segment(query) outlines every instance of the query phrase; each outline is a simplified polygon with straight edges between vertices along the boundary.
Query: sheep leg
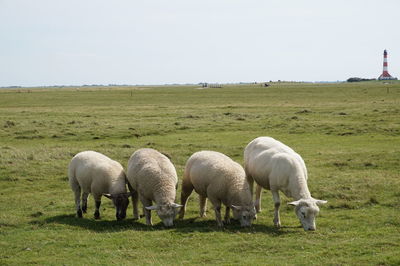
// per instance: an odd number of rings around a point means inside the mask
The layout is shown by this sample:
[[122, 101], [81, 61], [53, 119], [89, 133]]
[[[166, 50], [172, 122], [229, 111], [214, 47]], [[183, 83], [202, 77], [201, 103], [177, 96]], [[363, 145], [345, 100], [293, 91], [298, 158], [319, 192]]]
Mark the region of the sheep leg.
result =
[[101, 193], [100, 195], [94, 194], [93, 193], [93, 197], [95, 202], [95, 207], [94, 218], [96, 219], [100, 219], [100, 213], [99, 209], [100, 211], [101, 201]]
[[83, 191], [82, 198], [82, 212], [85, 213], [87, 212], [87, 201], [89, 194], [90, 193], [84, 192]]
[[100, 214], [99, 210], [101, 205], [101, 201], [95, 201], [95, 206], [96, 210], [95, 208], [94, 218], [96, 219], [100, 219]]
[[256, 193], [255, 208], [257, 213], [261, 212], [261, 195], [262, 187], [259, 185], [257, 185], [256, 189]]
[[225, 214], [224, 221], [226, 224], [230, 224], [230, 207], [227, 206], [226, 209]]
[[200, 217], [206, 217], [207, 200], [207, 198], [208, 197], [199, 195], [200, 209]]
[[280, 200], [279, 191], [275, 190], [271, 190], [273, 198], [274, 204], [274, 221], [273, 219], [274, 225], [278, 228], [282, 227], [281, 226], [279, 211], [280, 205]]
[[126, 182], [129, 190], [131, 194], [132, 203], [133, 209], [133, 218], [134, 220], [138, 220], [140, 217], [139, 218], [138, 205], [138, 193], [131, 185], [127, 179]]
[[151, 211], [146, 209], [145, 207], [150, 207], [152, 205], [152, 201], [147, 199], [142, 196], [139, 195], [140, 201], [142, 202], [143, 208], [143, 213], [145, 214], [146, 222], [147, 225], [152, 225]]
[[223, 224], [221, 216], [221, 205], [217, 206], [214, 207], [215, 211], [216, 220], [219, 227], [223, 227]]
[[182, 183], [181, 199], [181, 203], [182, 207], [180, 209], [179, 215], [179, 219], [183, 219], [186, 211], [186, 207], [188, 200], [188, 199], [192, 192], [194, 188], [190, 181], [187, 181], [187, 179], [184, 179]]
[[79, 218], [82, 218], [83, 216], [82, 211], [80, 205], [80, 190], [79, 188], [79, 192], [75, 192], [75, 201], [76, 209], [76, 213]]
[[134, 220], [138, 220], [139, 219], [138, 202], [138, 192], [136, 191], [130, 192], [132, 193], [132, 197], [133, 213], [133, 218]]
[[[246, 178], [249, 185], [250, 190], [251, 194], [252, 198], [253, 196], [253, 192], [254, 180], [249, 174], [246, 174]], [[247, 171], [245, 172], [247, 173]]]
[[214, 207], [215, 215], [217, 223], [219, 227], [223, 227], [223, 222], [221, 216], [221, 201], [217, 199], [211, 198], [210, 199]]
[[80, 203], [81, 193], [81, 189], [78, 182], [76, 180], [72, 179], [70, 179], [69, 182], [70, 182], [70, 186], [74, 193], [74, 198], [76, 210], [77, 217], [81, 218], [83, 217], [81, 208]]

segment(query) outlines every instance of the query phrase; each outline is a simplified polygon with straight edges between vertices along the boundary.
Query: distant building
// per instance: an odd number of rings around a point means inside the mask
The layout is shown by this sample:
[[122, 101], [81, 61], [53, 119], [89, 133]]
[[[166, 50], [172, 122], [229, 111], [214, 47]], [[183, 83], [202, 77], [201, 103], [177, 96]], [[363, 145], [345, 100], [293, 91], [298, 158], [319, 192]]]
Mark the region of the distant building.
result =
[[386, 48], [384, 51], [383, 66], [383, 70], [382, 74], [378, 77], [378, 80], [397, 80], [397, 78], [396, 77], [392, 77], [389, 73], [388, 70], [387, 53]]

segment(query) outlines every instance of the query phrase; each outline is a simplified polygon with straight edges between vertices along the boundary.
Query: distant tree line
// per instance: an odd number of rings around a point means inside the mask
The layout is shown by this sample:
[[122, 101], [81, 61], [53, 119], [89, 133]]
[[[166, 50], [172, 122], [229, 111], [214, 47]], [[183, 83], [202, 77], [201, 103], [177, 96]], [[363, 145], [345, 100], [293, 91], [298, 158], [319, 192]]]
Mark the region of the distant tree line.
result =
[[371, 79], [368, 79], [356, 77], [352, 77], [348, 79], [347, 78], [347, 82], [356, 82], [367, 81], [371, 81], [376, 80], [375, 78]]

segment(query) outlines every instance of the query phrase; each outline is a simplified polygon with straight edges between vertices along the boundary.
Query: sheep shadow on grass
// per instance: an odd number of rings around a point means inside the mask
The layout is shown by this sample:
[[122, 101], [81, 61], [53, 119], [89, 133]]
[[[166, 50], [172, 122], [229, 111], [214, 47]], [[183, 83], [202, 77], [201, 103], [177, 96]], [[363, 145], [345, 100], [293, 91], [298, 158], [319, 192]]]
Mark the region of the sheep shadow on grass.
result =
[[59, 215], [47, 218], [43, 222], [50, 224], [62, 224], [71, 226], [78, 227], [97, 232], [115, 232], [131, 230], [143, 231], [147, 231], [158, 230], [157, 226], [150, 227], [136, 220], [130, 219], [125, 219], [121, 221], [113, 220], [96, 220], [93, 218], [78, 218], [73, 214], [68, 215]]
[[239, 222], [232, 219], [230, 224], [226, 225], [222, 228], [219, 228], [215, 220], [206, 220], [199, 217], [180, 220], [175, 220], [173, 230], [180, 233], [187, 233], [198, 232], [202, 233], [213, 232], [217, 232], [222, 231], [228, 233], [239, 233], [237, 232], [246, 233], [260, 233], [267, 234], [273, 236], [278, 236], [286, 234], [298, 229], [300, 227], [283, 227], [280, 229], [278, 229], [272, 225], [269, 225], [253, 223], [251, 227], [244, 228], [240, 226]]
[[278, 236], [290, 233], [299, 230], [301, 226], [297, 227], [283, 227], [280, 229], [275, 228], [273, 225], [269, 225], [253, 223], [252, 227], [242, 228], [238, 221], [232, 220], [230, 225], [225, 225], [224, 228], [219, 228], [217, 225], [215, 220], [199, 218], [199, 217], [186, 219], [182, 220], [176, 219], [173, 227], [167, 228], [160, 222], [156, 223], [152, 226], [147, 226], [144, 222], [144, 218], [139, 220], [125, 219], [121, 221], [111, 220], [96, 220], [92, 218], [78, 218], [73, 214], [68, 215], [59, 215], [47, 218], [43, 220], [32, 221], [31, 223], [36, 225], [47, 224], [60, 224], [83, 228], [89, 230], [97, 232], [110, 232], [129, 231], [129, 230], [140, 231], [170, 230], [182, 234], [197, 232], [201, 233], [218, 232], [222, 231], [228, 233], [236, 233], [240, 232], [245, 233], [261, 233], [273, 236]]

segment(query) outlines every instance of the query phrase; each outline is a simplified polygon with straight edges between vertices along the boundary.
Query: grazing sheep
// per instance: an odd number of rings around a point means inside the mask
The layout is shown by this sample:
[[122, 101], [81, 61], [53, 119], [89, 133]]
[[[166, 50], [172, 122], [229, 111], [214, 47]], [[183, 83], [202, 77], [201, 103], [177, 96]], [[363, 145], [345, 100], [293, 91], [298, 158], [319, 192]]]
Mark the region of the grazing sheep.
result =
[[[68, 175], [71, 188], [74, 191], [77, 216], [81, 218], [83, 213], [86, 213], [87, 207], [87, 199], [90, 192], [93, 195], [96, 208], [94, 215], [95, 219], [99, 219], [100, 217], [99, 209], [101, 204], [101, 196], [103, 195], [112, 200], [116, 210], [116, 215], [117, 221], [126, 218], [126, 210], [128, 206], [130, 193], [127, 193], [126, 186], [126, 176], [120, 163], [117, 162], [100, 153], [92, 151], [85, 151], [79, 153], [73, 157], [69, 165]], [[82, 207], [80, 203], [81, 191], [82, 193]]]
[[183, 206], [180, 212], [180, 218], [184, 218], [188, 198], [194, 189], [199, 194], [200, 202], [200, 217], [204, 217], [206, 210], [206, 202], [208, 197], [214, 206], [217, 225], [223, 227], [223, 222], [221, 218], [221, 202], [226, 206], [225, 218], [224, 220], [228, 225], [230, 222], [230, 209], [232, 208], [234, 218], [240, 221], [241, 226], [250, 226], [255, 217], [256, 213], [252, 200], [250, 189], [246, 179], [245, 173], [242, 167], [227, 156], [221, 153], [212, 151], [201, 151], [193, 154], [188, 160], [186, 164], [183, 182], [182, 181], [181, 203]]
[[316, 230], [315, 218], [319, 211], [319, 206], [328, 202], [312, 198], [307, 185], [307, 170], [304, 162], [300, 155], [284, 144], [270, 137], [258, 137], [249, 143], [244, 152], [245, 170], [252, 192], [254, 180], [257, 184], [256, 198], [255, 205], [258, 213], [261, 209], [261, 192], [262, 188], [271, 190], [275, 205], [274, 218], [274, 225], [279, 228], [281, 226], [279, 213], [280, 201], [279, 190], [283, 192], [287, 197], [291, 197], [296, 200], [288, 204], [295, 206], [295, 211], [305, 231], [306, 230]]
[[[166, 227], [173, 226], [173, 221], [181, 205], [174, 203], [176, 195], [177, 182], [178, 182], [177, 174], [174, 166], [166, 156], [153, 149], [147, 148], [142, 148], [133, 153], [128, 162], [127, 177], [130, 184], [135, 191], [133, 194], [133, 206], [134, 218], [138, 220], [138, 196], [142, 203], [147, 225], [152, 225], [151, 214], [151, 210], [156, 210], [158, 215]], [[153, 206], [152, 205], [153, 200], [157, 204]]]

